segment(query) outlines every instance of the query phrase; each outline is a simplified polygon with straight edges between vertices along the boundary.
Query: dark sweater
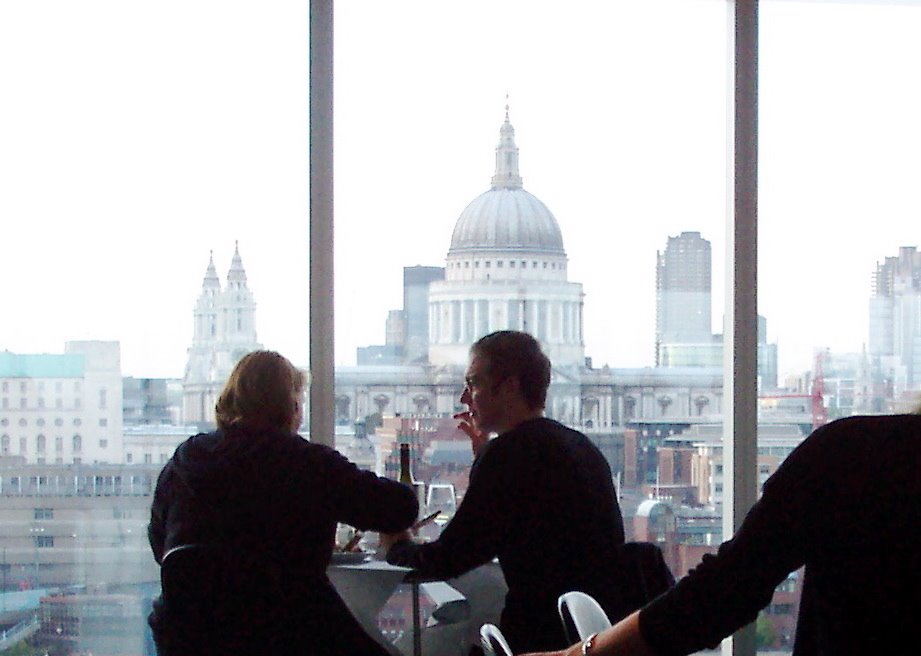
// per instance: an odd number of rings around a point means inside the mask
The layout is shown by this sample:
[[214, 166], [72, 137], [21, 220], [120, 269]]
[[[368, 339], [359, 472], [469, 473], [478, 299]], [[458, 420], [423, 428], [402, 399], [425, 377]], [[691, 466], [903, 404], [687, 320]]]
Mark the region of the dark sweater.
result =
[[[285, 595], [286, 608], [252, 609], [253, 613], [284, 614], [290, 618], [289, 625], [300, 627], [297, 639], [303, 646], [288, 653], [383, 653], [363, 633], [336, 594], [326, 575], [337, 521], [365, 530], [398, 531], [409, 527], [419, 512], [414, 494], [405, 486], [359, 469], [333, 449], [310, 443], [295, 434], [237, 429], [196, 435], [181, 444], [160, 474], [151, 510], [149, 537], [155, 559], [160, 562], [166, 550], [181, 544], [203, 543], [263, 554], [273, 562], [282, 563], [290, 594]], [[159, 604], [150, 620], [155, 632], [171, 630], [169, 612]], [[347, 648], [354, 636], [358, 647]]]
[[921, 601], [921, 417], [909, 415], [888, 417], [855, 417], [836, 421], [815, 431], [786, 460], [764, 486], [762, 497], [752, 508], [734, 538], [721, 546], [716, 556], [708, 556], [671, 591], [645, 608], [639, 616], [642, 635], [659, 655], [688, 654], [716, 644], [731, 632], [755, 619], [759, 610], [770, 602], [775, 587], [791, 572], [805, 564], [805, 577], [794, 649], [795, 656], [916, 653], [918, 648], [917, 618]]
[[624, 543], [623, 523], [608, 464], [598, 449], [582, 434], [547, 418], [532, 419], [487, 443], [471, 469], [469, 487], [453, 519], [447, 524], [437, 542], [418, 546], [406, 541], [395, 544], [388, 554], [388, 562], [416, 567], [422, 574], [442, 578], [453, 578], [498, 556], [509, 589], [500, 626], [514, 652], [558, 649], [567, 645], [556, 606], [558, 595], [575, 589], [594, 595], [614, 619], [622, 615], [619, 587], [620, 577], [618, 546]]

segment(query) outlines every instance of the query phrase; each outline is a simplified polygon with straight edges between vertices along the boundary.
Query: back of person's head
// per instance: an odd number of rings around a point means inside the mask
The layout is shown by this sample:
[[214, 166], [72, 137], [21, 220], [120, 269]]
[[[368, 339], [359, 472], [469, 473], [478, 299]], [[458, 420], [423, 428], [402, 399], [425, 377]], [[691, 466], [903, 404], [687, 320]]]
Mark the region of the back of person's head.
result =
[[479, 339], [471, 348], [471, 354], [484, 359], [487, 363], [490, 376], [497, 382], [503, 378], [516, 378], [519, 383], [519, 388], [529, 408], [535, 410], [544, 408], [551, 375], [551, 364], [549, 359], [543, 352], [538, 341], [528, 333], [507, 330], [494, 332]]
[[304, 386], [304, 375], [286, 358], [274, 351], [254, 351], [243, 357], [234, 368], [215, 406], [217, 426], [224, 430], [239, 424], [245, 424], [253, 427], [288, 430], [299, 411], [299, 398]]

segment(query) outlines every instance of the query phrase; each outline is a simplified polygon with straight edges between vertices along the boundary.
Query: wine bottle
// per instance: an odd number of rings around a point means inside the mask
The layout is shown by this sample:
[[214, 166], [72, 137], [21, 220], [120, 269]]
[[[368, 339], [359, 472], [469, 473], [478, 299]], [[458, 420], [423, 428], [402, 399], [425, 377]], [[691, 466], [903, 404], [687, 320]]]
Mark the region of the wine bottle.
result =
[[412, 471], [410, 448], [410, 444], [406, 443], [400, 443], [400, 466], [399, 481], [409, 486], [413, 486], [415, 482]]
[[419, 518], [425, 510], [425, 483], [416, 481], [412, 469], [410, 447], [410, 443], [400, 443], [400, 470], [399, 481], [404, 484], [412, 488], [416, 494], [419, 505]]

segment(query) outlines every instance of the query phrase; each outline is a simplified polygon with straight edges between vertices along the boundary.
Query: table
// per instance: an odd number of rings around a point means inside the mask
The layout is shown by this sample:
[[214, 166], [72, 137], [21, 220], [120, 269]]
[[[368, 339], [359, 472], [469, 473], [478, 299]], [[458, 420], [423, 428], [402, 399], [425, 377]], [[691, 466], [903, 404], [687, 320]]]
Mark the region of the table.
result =
[[383, 607], [398, 586], [412, 570], [410, 568], [397, 566], [378, 560], [371, 560], [365, 563], [330, 565], [327, 573], [336, 590], [356, 619], [370, 636], [376, 639], [395, 655], [400, 653], [383, 635], [377, 625], [377, 617]]
[[400, 583], [412, 585], [414, 618], [412, 640], [412, 654], [421, 656], [423, 639], [420, 612], [420, 598], [423, 593], [436, 602], [437, 607], [433, 614], [437, 624], [428, 628], [435, 632], [427, 639], [429, 652], [440, 641], [444, 645], [450, 637], [456, 646], [458, 638], [470, 644], [479, 644], [478, 629], [483, 622], [497, 623], [507, 589], [498, 564], [491, 562], [447, 583], [429, 578], [414, 577], [411, 569], [392, 565], [382, 561], [372, 560], [361, 564], [329, 566], [328, 575], [347, 606], [368, 634], [375, 638], [393, 654], [401, 654], [394, 645], [390, 644], [377, 627], [377, 617], [384, 605]]

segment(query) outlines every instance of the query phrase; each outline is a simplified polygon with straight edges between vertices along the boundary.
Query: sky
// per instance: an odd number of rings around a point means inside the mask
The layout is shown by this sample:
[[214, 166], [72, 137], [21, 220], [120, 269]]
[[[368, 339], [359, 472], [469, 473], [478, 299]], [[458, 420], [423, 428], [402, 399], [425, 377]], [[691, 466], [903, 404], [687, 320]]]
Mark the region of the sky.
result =
[[[598, 366], [645, 367], [653, 363], [656, 252], [681, 231], [700, 231], [713, 245], [713, 330], [721, 332], [727, 199], [727, 4], [721, 0], [444, 1], [339, 0], [335, 20], [336, 362], [351, 365], [357, 346], [383, 342], [386, 313], [402, 304], [402, 266], [443, 265], [455, 221], [468, 202], [488, 189], [506, 100], [518, 143], [524, 187], [548, 206], [559, 222], [569, 260], [569, 279], [584, 284], [586, 352]], [[68, 339], [119, 340], [126, 376], [181, 377], [192, 335], [192, 312], [211, 252], [223, 279], [237, 241], [256, 301], [258, 340], [304, 366], [308, 358], [308, 80], [306, 2], [222, 0], [4, 1], [0, 9], [0, 348], [20, 353], [61, 352]], [[904, 246], [921, 245], [917, 185], [921, 171], [921, 87], [916, 83], [921, 51], [921, 3], [801, 2], [773, 0], [761, 3], [759, 214], [759, 312], [768, 319], [768, 338], [779, 345], [781, 374], [810, 369], [815, 347], [858, 352], [867, 340], [867, 303], [875, 264]]]

